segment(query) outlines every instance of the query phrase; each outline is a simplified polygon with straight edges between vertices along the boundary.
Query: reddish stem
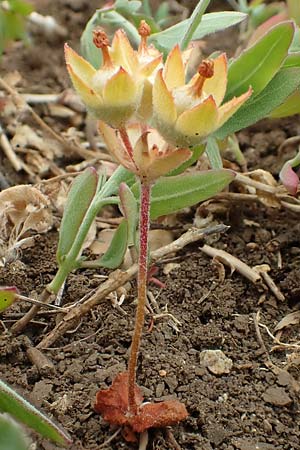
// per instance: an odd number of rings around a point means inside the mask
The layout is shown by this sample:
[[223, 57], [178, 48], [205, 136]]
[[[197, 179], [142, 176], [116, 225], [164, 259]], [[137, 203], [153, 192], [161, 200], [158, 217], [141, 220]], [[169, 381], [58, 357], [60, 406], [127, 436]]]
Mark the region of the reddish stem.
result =
[[129, 414], [134, 415], [137, 413], [137, 403], [135, 397], [136, 367], [140, 343], [144, 322], [147, 291], [148, 265], [148, 254], [149, 220], [151, 186], [141, 180], [141, 202], [139, 223], [140, 225], [139, 252], [139, 258], [138, 262], [139, 266], [138, 277], [138, 303], [136, 313], [135, 326], [132, 340], [131, 349], [128, 367], [128, 396]]
[[138, 169], [135, 163], [134, 158], [133, 152], [133, 148], [130, 141], [128, 134], [125, 127], [120, 127], [119, 130], [120, 135], [125, 147], [128, 154], [136, 169], [137, 171]]

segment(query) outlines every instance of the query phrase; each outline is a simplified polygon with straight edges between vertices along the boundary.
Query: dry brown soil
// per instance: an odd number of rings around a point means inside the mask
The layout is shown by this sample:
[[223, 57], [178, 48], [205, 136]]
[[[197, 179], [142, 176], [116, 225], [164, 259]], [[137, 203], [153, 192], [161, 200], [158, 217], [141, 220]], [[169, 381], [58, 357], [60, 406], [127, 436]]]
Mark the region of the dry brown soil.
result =
[[[266, 291], [227, 269], [223, 281], [217, 266], [199, 250], [199, 245], [191, 245], [177, 255], [179, 266], [166, 277], [160, 268], [159, 277], [167, 286], [161, 291], [154, 285], [150, 286], [162, 311], [166, 310], [180, 322], [177, 326], [167, 317], [155, 320], [153, 328], [148, 314], [139, 361], [138, 381], [147, 399], [153, 401], [175, 397], [186, 404], [189, 414], [188, 419], [172, 429], [177, 448], [166, 430], [151, 430], [148, 449], [217, 450], [300, 450], [299, 420], [300, 356], [296, 347], [277, 347], [264, 328], [255, 326], [256, 314], [260, 313], [259, 321], [272, 332], [280, 319], [299, 308], [300, 287], [299, 215], [250, 202], [229, 205], [227, 213], [217, 219], [232, 227], [211, 245], [231, 253], [250, 265], [270, 264], [272, 278], [285, 296], [285, 301], [278, 301], [270, 291]], [[133, 326], [134, 313], [135, 283], [122, 306], [124, 312], [114, 308], [109, 301], [99, 306], [72, 331], [45, 352], [54, 368], [40, 372], [30, 362], [26, 353], [26, 335], [36, 344], [55, 325], [55, 314], [41, 313], [23, 335], [15, 338], [3, 333], [0, 339], [0, 376], [15, 387], [64, 426], [75, 440], [72, 449], [96, 450], [114, 431], [92, 410], [97, 389], [109, 386], [114, 376], [126, 367]], [[51, 43], [37, 37], [31, 47], [12, 46], [2, 60], [1, 74], [17, 69], [23, 76], [23, 87], [26, 92], [59, 92], [69, 85], [63, 62], [62, 41]], [[23, 294], [31, 296], [40, 292], [55, 274], [56, 231], [51, 231], [38, 239], [34, 248], [23, 250], [18, 259], [0, 270], [0, 285], [17, 285]], [[299, 116], [280, 121], [264, 121], [238, 134], [250, 168], [264, 168], [277, 176], [280, 165], [277, 152], [279, 146], [286, 138], [300, 134]], [[38, 9], [53, 15], [70, 30], [68, 38], [76, 47], [84, 23], [97, 5], [96, 1], [38, 1]], [[76, 301], [100, 283], [93, 270], [83, 270], [69, 276], [64, 293], [64, 303]], [[200, 364], [200, 352], [209, 349], [220, 349], [234, 363], [228, 374], [215, 375]], [[299, 341], [299, 323], [286, 328], [280, 339], [289, 344]], [[138, 448], [128, 444], [119, 435], [105, 448], [114, 450]], [[270, 252], [268, 244], [274, 238], [279, 238], [282, 267], [278, 265], [279, 252]], [[0, 166], [11, 182], [18, 182], [15, 175], [9, 177], [8, 162], [1, 156]], [[8, 327], [16, 318], [17, 310], [4, 315], [4, 324]], [[57, 448], [39, 439], [38, 450]], [[193, 217], [192, 213], [181, 217], [185, 227]]]

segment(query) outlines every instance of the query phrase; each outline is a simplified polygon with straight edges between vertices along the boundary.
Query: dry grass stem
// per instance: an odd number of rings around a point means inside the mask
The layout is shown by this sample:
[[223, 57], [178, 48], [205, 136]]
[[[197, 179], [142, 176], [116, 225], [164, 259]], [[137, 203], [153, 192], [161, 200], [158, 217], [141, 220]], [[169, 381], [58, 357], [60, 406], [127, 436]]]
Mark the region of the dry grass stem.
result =
[[235, 270], [254, 284], [256, 284], [262, 281], [261, 277], [256, 271], [236, 257], [227, 252], [223, 250], [216, 249], [207, 245], [205, 245], [199, 249], [212, 258], [216, 258], [224, 264], [230, 267], [233, 272]]
[[271, 269], [267, 264], [263, 264], [254, 267], [254, 270], [258, 272], [258, 273], [263, 279], [270, 290], [279, 301], [284, 301], [285, 299], [284, 295], [283, 294], [277, 286], [274, 281], [268, 273]]
[[234, 181], [238, 182], [247, 186], [249, 186], [253, 187], [258, 190], [267, 192], [272, 194], [276, 194], [278, 190], [277, 186], [272, 186], [255, 180], [243, 174], [237, 173], [235, 178]]
[[24, 164], [23, 163], [18, 157], [15, 153], [9, 141], [0, 124], [0, 144], [4, 153], [14, 169], [14, 170], [18, 172], [24, 168]]

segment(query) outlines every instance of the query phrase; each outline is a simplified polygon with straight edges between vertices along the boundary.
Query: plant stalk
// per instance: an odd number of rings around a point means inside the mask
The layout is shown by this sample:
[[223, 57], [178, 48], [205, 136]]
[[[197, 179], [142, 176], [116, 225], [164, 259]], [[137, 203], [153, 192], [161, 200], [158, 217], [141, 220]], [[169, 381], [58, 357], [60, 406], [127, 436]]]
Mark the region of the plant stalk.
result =
[[137, 168], [137, 167], [134, 160], [133, 149], [127, 131], [125, 127], [120, 127], [119, 130], [120, 136], [122, 140], [128, 154], [128, 155], [132, 161], [135, 166], [136, 170]]
[[139, 237], [138, 282], [138, 303], [137, 307], [134, 331], [132, 341], [128, 369], [128, 396], [129, 414], [134, 415], [137, 413], [137, 404], [135, 396], [136, 368], [140, 343], [145, 317], [145, 311], [147, 291], [148, 265], [148, 244], [149, 234], [150, 212], [150, 207], [151, 185], [141, 180], [141, 196], [140, 217], [139, 221], [140, 227]]

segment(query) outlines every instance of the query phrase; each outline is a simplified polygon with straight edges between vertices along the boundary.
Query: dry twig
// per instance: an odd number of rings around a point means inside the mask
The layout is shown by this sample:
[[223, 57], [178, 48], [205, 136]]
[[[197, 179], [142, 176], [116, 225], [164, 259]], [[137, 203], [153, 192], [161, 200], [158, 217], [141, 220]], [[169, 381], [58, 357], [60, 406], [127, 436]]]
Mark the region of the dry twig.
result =
[[256, 284], [262, 281], [261, 277], [256, 271], [236, 257], [227, 252], [223, 250], [216, 249], [208, 245], [204, 245], [204, 246], [200, 248], [204, 253], [211, 257], [216, 258], [223, 263], [231, 268], [232, 271], [236, 270], [237, 271], [246, 278], [253, 283]]

